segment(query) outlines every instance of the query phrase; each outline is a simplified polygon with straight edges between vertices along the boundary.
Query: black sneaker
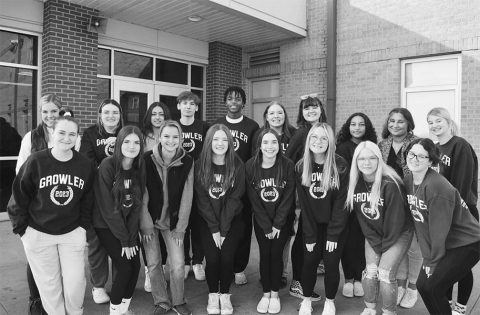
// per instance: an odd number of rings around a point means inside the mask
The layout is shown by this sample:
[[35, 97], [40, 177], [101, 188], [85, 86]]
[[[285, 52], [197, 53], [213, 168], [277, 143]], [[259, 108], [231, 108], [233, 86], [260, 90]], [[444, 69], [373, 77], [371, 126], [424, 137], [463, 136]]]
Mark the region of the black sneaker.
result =
[[192, 315], [192, 313], [190, 309], [188, 308], [186, 303], [183, 304], [174, 306], [173, 309], [178, 315]]
[[[302, 286], [298, 280], [292, 280], [292, 282], [289, 290], [289, 294], [295, 297], [302, 299], [304, 299]], [[312, 302], [321, 300], [321, 296], [314, 292], [312, 292], [311, 300]]]
[[29, 298], [29, 315], [48, 315], [44, 309], [43, 308], [42, 303], [40, 298]]

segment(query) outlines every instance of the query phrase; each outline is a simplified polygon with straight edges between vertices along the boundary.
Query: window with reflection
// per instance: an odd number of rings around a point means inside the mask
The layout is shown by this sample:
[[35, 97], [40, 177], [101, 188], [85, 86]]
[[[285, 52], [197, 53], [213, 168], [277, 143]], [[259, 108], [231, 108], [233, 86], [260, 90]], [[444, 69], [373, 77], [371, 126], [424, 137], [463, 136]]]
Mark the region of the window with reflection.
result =
[[188, 85], [188, 64], [184, 63], [167, 60], [161, 59], [156, 59], [156, 80], [161, 81], [180, 84]]
[[139, 55], [116, 51], [115, 50], [114, 65], [114, 71], [115, 75], [125, 76], [135, 78], [153, 80], [153, 58]]
[[111, 71], [110, 67], [111, 63], [111, 51], [108, 49], [99, 48], [98, 50], [98, 54], [97, 69], [99, 75], [111, 75]]
[[194, 65], [192, 65], [191, 68], [191, 86], [193, 87], [197, 87], [202, 88], [203, 86], [203, 67]]
[[110, 79], [101, 78], [97, 78], [97, 105], [100, 105], [103, 100], [112, 98], [110, 96], [111, 93], [110, 90]]

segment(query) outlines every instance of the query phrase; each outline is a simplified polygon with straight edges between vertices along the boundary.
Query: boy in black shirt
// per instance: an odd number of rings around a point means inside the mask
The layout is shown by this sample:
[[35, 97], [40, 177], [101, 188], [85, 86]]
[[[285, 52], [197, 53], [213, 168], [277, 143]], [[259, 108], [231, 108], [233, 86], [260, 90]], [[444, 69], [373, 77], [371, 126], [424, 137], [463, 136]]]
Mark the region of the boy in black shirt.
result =
[[[180, 112], [181, 116], [179, 120], [182, 130], [183, 143], [182, 144], [184, 150], [197, 161], [202, 149], [206, 133], [209, 127], [207, 123], [201, 120], [195, 118], [195, 114], [198, 110], [201, 103], [200, 97], [189, 91], [184, 91], [177, 96], [177, 107]], [[194, 202], [189, 220], [184, 239], [185, 269], [185, 280], [190, 272], [190, 263], [192, 263], [195, 279], [201, 281], [205, 280], [205, 273], [202, 262], [204, 257], [204, 253], [201, 241], [200, 232], [198, 228], [198, 212]], [[190, 257], [190, 244], [192, 249], [192, 257]]]
[[[233, 137], [235, 150], [244, 163], [252, 156], [252, 143], [255, 132], [259, 129], [259, 125], [253, 120], [243, 115], [242, 111], [246, 103], [246, 96], [245, 92], [241, 87], [235, 86], [230, 86], [224, 93], [224, 100], [227, 111], [227, 115], [216, 120], [215, 123], [223, 124], [229, 128]], [[247, 280], [244, 271], [248, 263], [250, 252], [250, 246], [252, 230], [252, 212], [250, 203], [245, 193], [243, 200], [244, 205], [243, 212], [243, 216], [245, 228], [243, 237], [236, 252], [234, 271], [235, 273], [235, 283], [239, 285], [247, 284]]]

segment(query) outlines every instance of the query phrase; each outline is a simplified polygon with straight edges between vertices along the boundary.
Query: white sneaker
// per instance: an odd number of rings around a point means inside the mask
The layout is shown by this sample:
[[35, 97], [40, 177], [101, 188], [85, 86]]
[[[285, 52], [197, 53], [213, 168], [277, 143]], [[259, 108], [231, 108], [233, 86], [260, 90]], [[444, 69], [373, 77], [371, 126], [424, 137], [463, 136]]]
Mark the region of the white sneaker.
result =
[[374, 309], [369, 308], [365, 308], [361, 314], [359, 315], [376, 315], [376, 310]]
[[202, 264], [197, 264], [193, 265], [193, 270], [195, 278], [198, 281], [203, 281], [206, 279], [205, 272], [204, 268]]
[[327, 298], [325, 299], [324, 308], [322, 314], [323, 315], [334, 315], [336, 314], [336, 310], [334, 302], [334, 300], [328, 299]]
[[311, 315], [313, 310], [312, 306], [311, 305], [311, 300], [309, 299], [305, 299], [300, 303], [300, 307], [298, 315]]
[[212, 315], [216, 314], [220, 314], [220, 294], [216, 293], [209, 293], [208, 300], [207, 310], [207, 314], [212, 314]]
[[272, 298], [271, 296], [270, 301], [268, 307], [268, 313], [271, 314], [278, 314], [281, 310], [281, 306], [280, 299], [281, 298], [277, 297]]
[[220, 301], [221, 313], [219, 314], [225, 315], [229, 315], [233, 314], [233, 307], [231, 303], [231, 294], [220, 294]]
[[145, 265], [145, 275], [144, 290], [149, 293], [152, 291], [151, 286], [151, 284], [148, 272], [148, 269]]
[[92, 295], [93, 299], [96, 304], [102, 304], [106, 303], [110, 301], [110, 298], [105, 289], [106, 288], [97, 288], [93, 287], [92, 290]]
[[238, 272], [240, 273], [235, 273], [235, 284], [238, 285], [243, 285], [248, 283], [246, 276], [244, 272]]
[[109, 314], [110, 315], [122, 315], [121, 308], [121, 306], [119, 305], [114, 305], [110, 303]]
[[257, 312], [260, 313], [264, 314], [268, 312], [269, 305], [270, 301], [270, 298], [265, 296], [262, 296], [262, 297], [258, 304], [257, 305]]
[[400, 306], [407, 309], [412, 308], [415, 304], [418, 298], [418, 292], [419, 291], [408, 288], [407, 287], [406, 292], [402, 299], [400, 303]]
[[405, 294], [405, 290], [406, 291], [404, 287], [400, 287], [399, 285], [398, 289], [397, 298], [397, 305], [399, 305], [403, 298]]
[[184, 277], [185, 281], [187, 279], [189, 274], [191, 270], [191, 266], [189, 265], [185, 265], [184, 268], [185, 273]]
[[362, 283], [358, 281], [354, 281], [353, 288], [353, 292], [354, 296], [358, 297], [362, 297], [364, 296], [364, 292], [363, 288]]
[[354, 284], [350, 282], [346, 282], [343, 286], [342, 293], [343, 296], [348, 297], [350, 298], [354, 296]]

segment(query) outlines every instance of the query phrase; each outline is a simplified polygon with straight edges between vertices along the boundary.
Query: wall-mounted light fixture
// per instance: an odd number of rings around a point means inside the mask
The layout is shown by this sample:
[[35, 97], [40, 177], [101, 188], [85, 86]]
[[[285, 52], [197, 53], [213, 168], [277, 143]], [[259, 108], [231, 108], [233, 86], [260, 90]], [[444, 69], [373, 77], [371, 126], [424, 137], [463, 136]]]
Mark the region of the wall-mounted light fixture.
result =
[[99, 16], [92, 16], [89, 21], [89, 23], [87, 27], [87, 29], [89, 32], [93, 32], [100, 33], [104, 34], [106, 29], [107, 22], [107, 18]]

